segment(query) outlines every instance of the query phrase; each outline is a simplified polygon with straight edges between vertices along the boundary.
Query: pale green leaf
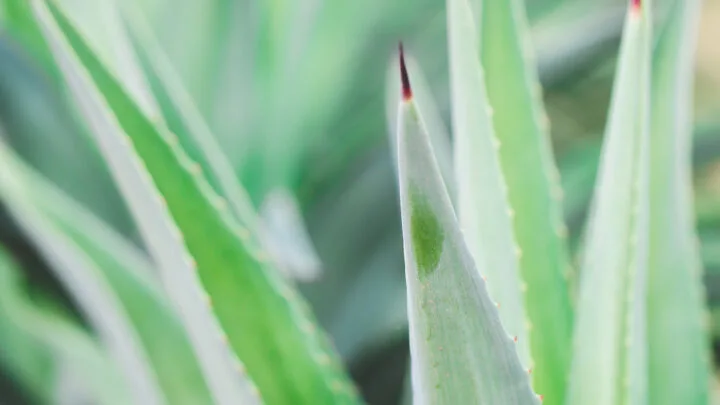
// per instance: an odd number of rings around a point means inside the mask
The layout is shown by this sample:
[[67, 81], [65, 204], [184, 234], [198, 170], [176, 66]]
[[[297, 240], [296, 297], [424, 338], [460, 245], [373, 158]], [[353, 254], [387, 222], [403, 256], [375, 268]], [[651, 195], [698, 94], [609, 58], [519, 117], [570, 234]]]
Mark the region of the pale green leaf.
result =
[[693, 404], [707, 404], [709, 395], [710, 363], [709, 344], [705, 322], [700, 263], [692, 204], [692, 169], [691, 163], [692, 131], [692, 81], [695, 47], [701, 0], [675, 0], [662, 30], [654, 57], [653, 74], [651, 195], [650, 216], [650, 242], [648, 298], [649, 394], [649, 403], [654, 405]]
[[527, 322], [524, 309], [523, 286], [518, 267], [518, 260], [521, 254], [515, 242], [512, 220], [513, 212], [507, 201], [507, 189], [501, 170], [497, 148], [498, 142], [493, 131], [492, 112], [488, 103], [483, 72], [477, 52], [477, 31], [468, 0], [448, 0], [447, 7], [453, 122], [455, 175], [458, 190], [457, 209], [459, 224], [479, 272], [486, 278], [490, 297], [497, 303], [503, 324], [508, 333], [517, 338], [518, 354], [525, 367], [531, 370], [532, 362], [529, 351]]
[[233, 213], [247, 226], [256, 229], [263, 237], [262, 242], [287, 272], [288, 276], [302, 280], [317, 278], [321, 269], [321, 264], [307, 236], [300, 213], [288, 205], [297, 205], [291, 195], [281, 200], [287, 202], [278, 213], [277, 208], [277, 195], [269, 201], [271, 209], [266, 213], [273, 217], [263, 215], [262, 222], [258, 219], [246, 190], [239, 183], [233, 167], [199, 112], [190, 96], [185, 90], [180, 79], [158, 45], [141, 14], [130, 5], [124, 5], [129, 34], [153, 93], [157, 99], [160, 109], [169, 129], [177, 136], [185, 151], [190, 151], [192, 159], [198, 163], [204, 174], [216, 192], [227, 200]]
[[101, 405], [122, 405], [132, 402], [131, 398], [122, 381], [122, 376], [96, 342], [84, 330], [61, 314], [38, 305], [30, 300], [22, 290], [21, 279], [17, 269], [4, 250], [0, 249], [0, 362], [42, 403], [61, 403], [66, 398], [64, 374], [72, 374], [71, 378], [76, 379], [79, 386], [75, 388], [85, 398]]
[[[406, 52], [405, 57], [407, 72], [413, 79], [413, 98], [419, 112], [427, 126], [431, 142], [445, 185], [452, 200], [456, 199], [456, 192], [455, 177], [453, 171], [453, 161], [451, 139], [447, 128], [441, 116], [429, 84], [421, 68], [415, 59]], [[398, 59], [394, 58], [387, 71], [385, 104], [389, 135], [394, 138], [397, 125], [397, 105], [401, 96], [401, 84], [397, 74], [399, 68]], [[392, 142], [392, 146], [394, 153], [396, 145]]]
[[486, 78], [487, 92], [493, 112], [494, 129], [499, 142], [500, 161], [508, 191], [508, 198], [514, 213], [514, 224], [515, 237], [521, 251], [520, 264], [521, 273], [527, 287], [524, 298], [528, 319], [531, 326], [529, 338], [533, 365], [533, 387], [546, 398], [545, 403], [551, 405], [561, 404], [564, 396], [571, 354], [572, 312], [566, 278], [571, 269], [565, 244], [566, 227], [563, 222], [560, 200], [562, 196], [559, 175], [553, 159], [546, 116], [542, 108], [539, 83], [531, 52], [523, 0], [485, 0], [479, 3], [478, 20], [479, 51]]
[[574, 340], [574, 353], [567, 401], [572, 404], [605, 405], [647, 403], [646, 286], [647, 269], [649, 190], [648, 177], [649, 171], [650, 21], [650, 2], [643, 2], [642, 7], [629, 6], [625, 29], [604, 143], [594, 201], [588, 227], [581, 274], [579, 299]]
[[25, 167], [5, 150], [0, 148], [2, 159], [2, 170], [18, 180], [13, 183], [4, 182], [0, 187], [3, 195], [19, 214], [39, 227], [39, 231], [48, 234], [55, 234], [58, 249], [63, 245], [77, 246], [86, 258], [94, 276], [102, 277], [122, 305], [133, 327], [168, 402], [174, 404], [211, 404], [210, 396], [186, 335], [174, 312], [167, 302], [164, 292], [160, 290], [156, 272], [146, 258], [110, 229], [66, 196]]
[[519, 360], [513, 339], [503, 328], [495, 303], [490, 300], [484, 283], [465, 244], [433, 154], [428, 135], [413, 100], [400, 101], [397, 136], [398, 168], [408, 299], [413, 396], [415, 404], [451, 405], [458, 404], [538, 404], [539, 400], [531, 389], [529, 376]]
[[[227, 344], [239, 356], [249, 375], [258, 386], [262, 399], [270, 404], [319, 403], [357, 403], [357, 396], [325, 338], [314, 324], [304, 303], [268, 260], [265, 252], [252, 250], [255, 238], [254, 229], [239, 224], [225, 207], [226, 202], [218, 198], [162, 122], [154, 122], [144, 115], [110, 70], [99, 61], [85, 42], [57, 9], [43, 9], [41, 2], [37, 2], [39, 13], [49, 33], [47, 37], [54, 45], [56, 56], [65, 66], [65, 74], [94, 129], [94, 133], [138, 221], [138, 225], [159, 266], [170, 296], [186, 319], [186, 328], [196, 344], [205, 374], [217, 401], [224, 404], [253, 399], [241, 372], [230, 370], [229, 351], [225, 353], [216, 328], [207, 308], [201, 301], [199, 280], [212, 303], [212, 309], [227, 336]], [[143, 163], [146, 171], [139, 168], [139, 160]]]
[[[133, 393], [134, 400], [140, 404], [164, 404], [163, 395], [136, 333], [125, 311], [105, 279], [100, 276], [92, 267], [92, 263], [72, 246], [68, 245], [55, 230], [48, 230], [27, 201], [17, 200], [18, 189], [22, 187], [21, 178], [5, 166], [0, 175], [0, 189], [17, 221], [33, 241], [43, 256], [51, 263], [56, 275], [73, 297], [96, 330], [122, 371]], [[9, 159], [4, 145], [0, 145], [3, 164]]]
[[[130, 152], [130, 147], [118, 121], [135, 126], [133, 133], [147, 140], [156, 140], [166, 152], [169, 146], [162, 137], [150, 138], [144, 129], [154, 130], [150, 122], [113, 77], [94, 56], [53, 3], [36, 0], [33, 4], [35, 14], [71, 89], [95, 136], [117, 182], [159, 267], [161, 276], [171, 301], [181, 317], [215, 401], [220, 405], [234, 403], [240, 397], [252, 402], [253, 395], [250, 381], [244, 377], [229, 349], [222, 340], [218, 322], [212, 315], [195, 270], [166, 210], [136, 158]], [[94, 84], [92, 78], [104, 86], [105, 98]], [[109, 107], [110, 102], [116, 110], [120, 109], [122, 116], [113, 115]], [[82, 67], [81, 62], [93, 63], [87, 70]], [[75, 50], [68, 42], [71, 38], [74, 42]]]

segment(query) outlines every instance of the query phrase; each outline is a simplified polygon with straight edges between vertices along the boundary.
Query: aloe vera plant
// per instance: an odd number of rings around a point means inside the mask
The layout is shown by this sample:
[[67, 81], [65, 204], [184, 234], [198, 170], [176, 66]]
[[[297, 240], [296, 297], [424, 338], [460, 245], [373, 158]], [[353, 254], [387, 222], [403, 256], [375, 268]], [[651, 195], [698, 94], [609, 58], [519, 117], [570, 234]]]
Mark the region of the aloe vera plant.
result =
[[[257, 25], [257, 49], [250, 47], [258, 86], [267, 86], [256, 102], [269, 104], [265, 125], [247, 124], [246, 131], [260, 130], [266, 138], [247, 141], [270, 156], [256, 161], [250, 152], [240, 167], [262, 170], [249, 181], [220, 145], [213, 122], [213, 83], [224, 68], [222, 50], [233, 44], [231, 2], [211, 2], [218, 24], [195, 41], [208, 49], [168, 50], [147, 18], [156, 5], [108, 0], [92, 5], [107, 28], [80, 16], [83, 8], [68, 0], [6, 0], [6, 25], [39, 56], [51, 79], [63, 85], [118, 188], [138, 231], [138, 247], [30, 166], [0, 136], [0, 198], [17, 225], [31, 241], [75, 303], [88, 329], [53, 299], [27, 290], [10, 253], [0, 250], [0, 360], [39, 403], [276, 405], [364, 403], [337, 354], [294, 282], [342, 278], [326, 271], [303, 230], [303, 202], [292, 193], [293, 178], [309, 147], [300, 143], [301, 126], [316, 127], [330, 112], [310, 107], [339, 96], [322, 92], [315, 101], [282, 96], [287, 87], [311, 88], [322, 75], [305, 82], [299, 79], [309, 68], [298, 50], [307, 49], [314, 55], [333, 43], [329, 36], [343, 7], [325, 2], [267, 2], [255, 10], [267, 18]], [[586, 227], [577, 271], [573, 269], [562, 212], [562, 193], [531, 48], [525, 6], [521, 0], [445, 0], [450, 118], [448, 127], [419, 61], [400, 48], [387, 83], [386, 106], [399, 199], [405, 286], [382, 271], [382, 285], [394, 296], [379, 305], [405, 300], [401, 308], [380, 308], [393, 322], [406, 309], [410, 356], [407, 402], [422, 405], [530, 405], [708, 404], [710, 375], [699, 260], [692, 221], [690, 163], [692, 56], [700, 0], [668, 0], [669, 16], [653, 26], [653, 1], [631, 0], [627, 9], [592, 206]], [[380, 289], [364, 277], [351, 278], [358, 288], [340, 291], [363, 305]], [[341, 201], [330, 225], [354, 232], [348, 210], [373, 204]], [[336, 60], [325, 67], [328, 78], [337, 76], [355, 48], [341, 47]], [[405, 333], [395, 322], [379, 326], [366, 316], [357, 321], [365, 328]], [[368, 336], [355, 336], [340, 347], [342, 354], [354, 351]], [[316, 29], [293, 21], [295, 13], [318, 19]], [[357, 320], [336, 315], [329, 327], [334, 331]], [[205, 56], [188, 65], [173, 66], [185, 53]], [[384, 249], [370, 262], [395, 263]], [[366, 194], [368, 181], [340, 194]], [[190, 87], [186, 78], [209, 72]]]

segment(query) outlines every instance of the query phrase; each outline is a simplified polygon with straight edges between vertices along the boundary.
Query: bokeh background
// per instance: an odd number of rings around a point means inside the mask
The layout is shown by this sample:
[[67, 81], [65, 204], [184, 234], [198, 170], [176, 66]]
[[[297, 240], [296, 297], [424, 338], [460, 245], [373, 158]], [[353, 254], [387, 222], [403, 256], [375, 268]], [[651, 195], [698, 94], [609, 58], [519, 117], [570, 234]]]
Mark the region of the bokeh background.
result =
[[[182, 80], [235, 167], [258, 210], [276, 220], [279, 231], [302, 235], [304, 227], [322, 264], [320, 274], [297, 281], [370, 404], [399, 404], [403, 390], [408, 358], [401, 232], [395, 180], [389, 145], [385, 103], [388, 72], [400, 39], [425, 73], [439, 109], [449, 130], [449, 93], [444, 4], [443, 0], [122, 0], [136, 2], [149, 20]], [[595, 177], [626, 4], [625, 0], [526, 0], [546, 107], [550, 118], [554, 149], [565, 193], [565, 214], [572, 246], [576, 251]], [[138, 245], [142, 245], [123, 202], [65, 90], [42, 43], [11, 24], [12, 0], [0, 0], [0, 132], [26, 161]], [[720, 357], [720, 0], [704, 1], [696, 68], [694, 164], [697, 218], [716, 358]], [[81, 318], [69, 296], [52, 276], [45, 263], [0, 204], [0, 240], [23, 265], [30, 290], [52, 298]], [[102, 43], [104, 0], [62, 0], [75, 6], [80, 21], [95, 29]], [[0, 405], [28, 403], [28, 397], [0, 366]], [[663, 0], [656, 0], [658, 21], [663, 18]], [[267, 204], [279, 195], [292, 198], [280, 204]], [[300, 219], [285, 213], [299, 207]]]

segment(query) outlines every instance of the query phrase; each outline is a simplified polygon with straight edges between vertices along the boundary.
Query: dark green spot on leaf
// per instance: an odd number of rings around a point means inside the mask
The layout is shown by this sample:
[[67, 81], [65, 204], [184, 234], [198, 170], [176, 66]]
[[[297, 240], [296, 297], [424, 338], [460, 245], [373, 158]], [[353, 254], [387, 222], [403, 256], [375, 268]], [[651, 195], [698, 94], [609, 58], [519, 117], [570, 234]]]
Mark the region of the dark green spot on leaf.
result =
[[410, 229], [413, 246], [413, 251], [418, 267], [419, 277], [424, 278], [433, 272], [437, 267], [443, 250], [444, 232], [428, 200], [415, 186], [411, 186], [409, 191], [410, 201]]

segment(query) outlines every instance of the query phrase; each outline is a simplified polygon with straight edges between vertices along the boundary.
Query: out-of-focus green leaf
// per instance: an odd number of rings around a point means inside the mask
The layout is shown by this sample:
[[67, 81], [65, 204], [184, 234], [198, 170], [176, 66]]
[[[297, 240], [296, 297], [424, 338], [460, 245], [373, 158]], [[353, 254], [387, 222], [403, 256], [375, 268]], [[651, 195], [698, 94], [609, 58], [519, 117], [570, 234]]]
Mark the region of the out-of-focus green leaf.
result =
[[0, 361], [40, 403], [61, 403], [64, 396], [61, 373], [71, 373], [72, 377], [80, 382], [83, 398], [102, 405], [120, 405], [132, 402], [118, 372], [113, 363], [109, 361], [96, 342], [74, 323], [55, 311], [50, 311], [30, 301], [22, 290], [20, 275], [4, 250], [0, 249]]
[[31, 332], [22, 327], [17, 321], [29, 322], [24, 315], [23, 311], [19, 304], [20, 286], [17, 272], [3, 248], [0, 251], [0, 362], [13, 378], [24, 387], [32, 397], [42, 403], [49, 403], [53, 395], [56, 377], [56, 373], [54, 361], [47, 348], [44, 348], [37, 337], [33, 337]]
[[[257, 399], [250, 380], [245, 377], [239, 363], [223, 340], [217, 320], [213, 315], [191, 259], [180, 241], [180, 236], [160, 198], [149, 180], [147, 172], [140, 168], [138, 160], [129, 150], [131, 145], [118, 120], [131, 128], [131, 132], [142, 140], [159, 143], [160, 152], [172, 153], [166, 137], [159, 137], [151, 124], [112, 73], [106, 70], [53, 3], [39, 0], [33, 2], [34, 11], [75, 98], [82, 110], [123, 194], [158, 265], [161, 277], [170, 298], [181, 318], [214, 399], [219, 404], [231, 404], [239, 399], [253, 404]], [[91, 79], [103, 86], [101, 92]], [[83, 62], [91, 64], [87, 70], [83, 66]], [[107, 108], [111, 100], [113, 109]], [[189, 166], [185, 157], [184, 164]], [[71, 39], [75, 49], [69, 43]]]
[[[147, 354], [143, 349], [126, 311], [108, 283], [93, 266], [92, 262], [75, 247], [62, 238], [61, 234], [45, 225], [42, 217], [27, 199], [23, 198], [22, 183], [24, 179], [8, 163], [0, 173], [0, 191], [17, 221], [44, 257], [53, 264], [52, 268], [60, 281], [73, 296], [79, 306], [99, 335], [123, 373], [126, 381], [131, 389], [134, 402], [151, 405], [160, 405], [165, 403], [162, 393], [151, 367]], [[12, 159], [5, 146], [0, 145], [0, 155], [4, 164]]]
[[489, 298], [485, 285], [465, 244], [433, 154], [430, 140], [411, 95], [399, 103], [397, 143], [399, 183], [405, 258], [414, 404], [538, 404], [539, 400], [530, 387], [530, 378], [517, 356], [514, 340], [503, 328], [496, 306]]
[[231, 209], [241, 222], [254, 224], [256, 220], [251, 201], [237, 179], [230, 163], [197, 109], [191, 96], [186, 92], [180, 79], [156, 42], [140, 13], [127, 4], [124, 15], [128, 33], [153, 94], [157, 100], [168, 129], [177, 136], [184, 150], [188, 151], [191, 158], [200, 165], [201, 170], [217, 194], [228, 200]]
[[648, 225], [649, 205], [650, 77], [651, 8], [650, 1], [643, 1], [642, 6], [631, 3], [629, 7], [601, 160], [594, 201], [589, 222], [580, 281], [580, 292], [574, 339], [574, 352], [567, 403], [592, 405], [639, 404], [647, 403], [647, 356], [646, 325], [647, 319], [645, 298], [649, 231]]
[[649, 403], [656, 405], [689, 404], [707, 404], [709, 396], [710, 365], [701, 275], [701, 266], [694, 226], [695, 222], [692, 203], [692, 92], [695, 45], [701, 7], [699, 0], [675, 0], [662, 30], [654, 58], [652, 97], [652, 138], [650, 206], [650, 247], [648, 285], [648, 307]]
[[29, 2], [24, 0], [7, 0], [0, 3], [4, 15], [0, 21], [0, 27], [10, 35], [17, 41], [23, 45], [24, 49], [36, 59], [50, 72], [57, 73], [57, 70], [53, 63], [51, 55], [39, 31], [37, 24], [33, 18]]
[[88, 259], [92, 271], [105, 279], [113, 294], [117, 297], [134, 328], [161, 387], [168, 404], [211, 404], [210, 396], [186, 335], [159, 287], [155, 271], [145, 257], [103, 224], [59, 191], [25, 167], [5, 150], [0, 149], [2, 158], [2, 170], [19, 180], [14, 187], [1, 187], [4, 195], [24, 215], [29, 216], [28, 220], [36, 223], [46, 232], [55, 233], [62, 243], [76, 245]]
[[452, 93], [455, 176], [458, 190], [457, 209], [459, 224], [478, 270], [486, 279], [490, 297], [497, 302], [504, 329], [517, 339], [518, 354], [524, 366], [529, 370], [533, 367], [529, 350], [527, 321], [525, 313], [523, 293], [523, 282], [520, 278], [518, 260], [521, 254], [515, 242], [513, 231], [513, 213], [507, 201], [507, 189], [502, 173], [497, 149], [499, 145], [494, 133], [491, 108], [488, 102], [484, 75], [477, 52], [478, 34], [471, 7], [467, 0], [448, 0], [447, 5], [451, 89]]
[[[174, 284], [166, 288], [183, 315], [192, 310], [193, 320], [204, 324], [187, 324], [188, 334], [203, 334], [201, 348], [212, 353], [198, 353], [211, 389], [220, 403], [233, 403], [252, 394], [240, 383], [241, 375], [228, 369], [227, 352], [223, 357], [217, 338], [212, 339], [213, 323], [207, 316], [207, 309], [200, 308], [198, 278], [212, 303], [212, 309], [227, 336], [227, 343], [240, 357], [267, 404], [320, 403], [357, 403], [356, 394], [325, 339], [314, 325], [303, 302], [281, 277], [262, 251], [253, 251], [245, 241], [256, 237], [255, 230], [237, 222], [227, 210], [225, 201], [214, 195], [207, 181], [193, 169], [192, 163], [162, 122], [148, 118], [129, 95], [112, 71], [102, 64], [68, 20], [51, 4], [37, 1], [37, 11], [68, 80], [94, 128], [97, 137], [135, 215], [166, 282]], [[147, 171], [138, 170], [138, 157]], [[164, 198], [166, 210], [158, 202]], [[148, 174], [157, 191], [148, 182]]]
[[[311, 244], [305, 235], [304, 224], [301, 216], [287, 205], [295, 205], [294, 198], [286, 193], [278, 192], [287, 197], [279, 201], [276, 194], [265, 208], [262, 224], [258, 219], [246, 190], [240, 185], [230, 162], [197, 109], [191, 97], [184, 89], [182, 83], [153, 37], [140, 13], [126, 5], [125, 12], [128, 30], [153, 93], [157, 99], [161, 110], [169, 129], [177, 136], [185, 151], [189, 151], [191, 158], [199, 164], [205, 176], [218, 194], [227, 200], [232, 211], [242, 223], [249, 224], [263, 235], [262, 242], [287, 272], [289, 276], [303, 280], [313, 279], [319, 275], [321, 265]], [[288, 202], [278, 208], [277, 201]]]
[[570, 267], [565, 240], [566, 228], [564, 224], [560, 204], [562, 193], [559, 176], [553, 158], [545, 115], [541, 105], [539, 85], [529, 46], [528, 29], [522, 0], [487, 0], [481, 2], [477, 11], [480, 56], [486, 77], [487, 91], [493, 113], [494, 130], [499, 142], [500, 160], [508, 190], [508, 198], [514, 213], [514, 225], [515, 237], [521, 251], [520, 269], [527, 288], [525, 292], [525, 305], [530, 326], [529, 342], [533, 361], [533, 387], [545, 397], [545, 403], [551, 405], [561, 404], [564, 396], [571, 354], [572, 314], [566, 277]]
[[77, 122], [62, 93], [46, 75], [47, 71], [36, 69], [32, 60], [22, 53], [25, 48], [20, 49], [12, 42], [0, 41], [0, 123], [8, 144], [26, 161], [50, 181], [57, 185], [123, 234], [134, 236], [133, 227], [126, 209], [102, 159], [84, 130]]

